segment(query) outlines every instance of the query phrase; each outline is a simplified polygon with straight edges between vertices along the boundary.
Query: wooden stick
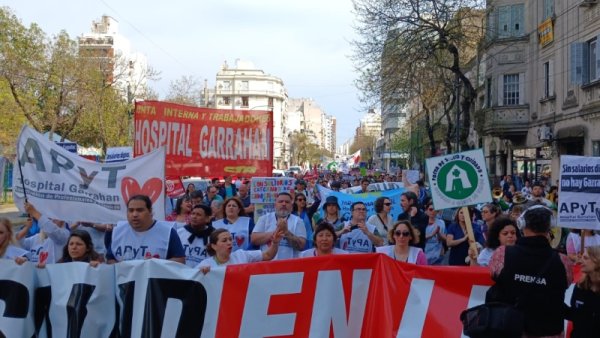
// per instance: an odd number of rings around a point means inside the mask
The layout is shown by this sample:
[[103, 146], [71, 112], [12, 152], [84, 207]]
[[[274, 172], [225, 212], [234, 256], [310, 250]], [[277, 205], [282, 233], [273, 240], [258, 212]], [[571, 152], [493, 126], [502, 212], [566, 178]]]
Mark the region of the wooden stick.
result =
[[469, 243], [469, 247], [476, 252], [478, 252], [477, 249], [476, 241], [474, 236], [474, 232], [472, 226], [471, 217], [470, 219], [469, 209], [466, 205], [462, 207], [463, 216], [464, 216], [467, 233]]

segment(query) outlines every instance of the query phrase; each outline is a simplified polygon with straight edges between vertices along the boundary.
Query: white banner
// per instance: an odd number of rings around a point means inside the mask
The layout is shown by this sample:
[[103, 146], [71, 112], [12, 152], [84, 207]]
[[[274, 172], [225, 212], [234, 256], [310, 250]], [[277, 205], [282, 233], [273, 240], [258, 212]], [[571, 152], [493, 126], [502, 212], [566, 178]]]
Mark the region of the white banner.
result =
[[[115, 223], [126, 218], [126, 203], [131, 196], [138, 194], [148, 195], [153, 203], [153, 211], [155, 219], [164, 219], [164, 183], [165, 153], [164, 148], [126, 162], [114, 163], [97, 163], [71, 153], [46, 139], [43, 135], [24, 125], [21, 131], [17, 146], [17, 154], [18, 160], [13, 171], [13, 190], [16, 204], [22, 212], [25, 197], [43, 214], [51, 218], [73, 221], [82, 221], [104, 223]], [[21, 167], [23, 178], [22, 181], [19, 166]]]
[[585, 229], [593, 229], [600, 230], [600, 201], [598, 197], [600, 192], [600, 157], [589, 157], [564, 155], [560, 157], [560, 171], [558, 213], [558, 226], [570, 228]]

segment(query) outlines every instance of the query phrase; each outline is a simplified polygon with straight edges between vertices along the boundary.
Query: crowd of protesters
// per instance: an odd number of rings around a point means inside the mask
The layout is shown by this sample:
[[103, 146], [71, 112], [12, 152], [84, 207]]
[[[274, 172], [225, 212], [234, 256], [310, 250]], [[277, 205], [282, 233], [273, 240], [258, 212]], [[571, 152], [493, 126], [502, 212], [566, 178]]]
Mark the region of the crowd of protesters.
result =
[[[488, 299], [522, 303], [526, 318], [526, 333], [528, 337], [554, 337], [562, 333], [562, 319], [571, 318], [576, 326], [573, 337], [588, 337], [589, 330], [600, 331], [600, 236], [593, 231], [573, 232], [564, 238], [565, 256], [551, 246], [552, 209], [557, 207], [557, 191], [538, 182], [526, 182], [518, 192], [508, 175], [498, 186], [502, 193], [493, 203], [456, 209], [451, 219], [443, 220], [441, 211], [436, 211], [423, 179], [411, 185], [405, 177], [384, 174], [374, 177], [348, 176], [332, 173], [296, 178], [293, 191], [278, 193], [274, 211], [261, 216], [255, 224], [253, 216], [254, 208], [249, 195], [249, 181], [241, 179], [233, 182], [231, 177], [213, 181], [204, 192], [196, 189], [193, 184], [187, 185], [185, 194], [177, 199], [173, 212], [163, 220], [154, 219], [152, 203], [148, 196], [138, 195], [131, 197], [127, 204], [127, 220], [114, 224], [96, 224], [81, 222], [70, 224], [44, 216], [29, 202], [24, 206], [31, 217], [21, 230], [14, 234], [12, 225], [5, 219], [0, 219], [0, 257], [22, 264], [29, 261], [41, 268], [48, 264], [81, 261], [93, 265], [152, 258], [172, 260], [207, 273], [214, 267], [269, 260], [357, 253], [381, 253], [397, 261], [421, 265], [488, 266], [495, 285], [488, 294]], [[354, 193], [367, 193], [370, 183], [403, 182], [405, 189], [400, 198], [401, 213], [394, 219], [391, 215], [392, 199], [382, 196], [374, 202], [374, 214], [368, 218], [366, 205], [361, 201], [351, 204], [350, 214], [342, 215], [339, 200], [333, 195], [321, 200], [317, 185], [336, 191], [357, 187]], [[565, 290], [572, 282], [572, 264], [580, 264], [585, 277], [577, 284], [570, 307], [561, 306]], [[466, 230], [470, 221], [476, 243], [471, 243]], [[40, 231], [31, 231], [35, 223]], [[543, 279], [544, 283], [529, 282]]]

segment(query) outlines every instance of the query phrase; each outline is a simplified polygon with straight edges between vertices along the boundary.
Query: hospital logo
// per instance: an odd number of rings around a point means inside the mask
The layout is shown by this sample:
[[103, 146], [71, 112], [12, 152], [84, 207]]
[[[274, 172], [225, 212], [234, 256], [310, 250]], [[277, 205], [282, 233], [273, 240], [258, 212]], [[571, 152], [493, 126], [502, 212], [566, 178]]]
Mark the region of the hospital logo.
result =
[[438, 180], [438, 188], [443, 195], [455, 200], [461, 200], [469, 197], [478, 189], [478, 177], [476, 168], [468, 162], [462, 161], [450, 161], [442, 166], [439, 171]]

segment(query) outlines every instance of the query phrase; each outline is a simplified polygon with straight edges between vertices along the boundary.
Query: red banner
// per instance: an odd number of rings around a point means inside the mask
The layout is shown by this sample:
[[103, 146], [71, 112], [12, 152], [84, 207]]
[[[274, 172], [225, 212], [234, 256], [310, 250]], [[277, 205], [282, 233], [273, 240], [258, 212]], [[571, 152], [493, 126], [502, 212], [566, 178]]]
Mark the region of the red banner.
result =
[[273, 147], [273, 125], [272, 112], [253, 110], [220, 110], [208, 108], [199, 108], [157, 101], [136, 102], [135, 113], [135, 141], [134, 152], [135, 156], [147, 153], [161, 146], [166, 146], [166, 176], [196, 176], [215, 177], [222, 176], [267, 177], [272, 175]]
[[167, 176], [166, 178], [165, 176], [166, 195], [170, 198], [177, 198], [181, 196], [186, 193], [186, 189], [185, 189], [181, 180], [180, 177]]
[[364, 255], [344, 255], [303, 259], [271, 262], [267, 264], [236, 265], [227, 267], [221, 298], [216, 334], [219, 337], [262, 336], [287, 336], [302, 337], [315, 336], [346, 337], [461, 337], [462, 325], [458, 317], [463, 310], [484, 301], [485, 292], [492, 283], [488, 268], [426, 267], [396, 262], [383, 255]]
[[[91, 267], [85, 264], [51, 264], [45, 269], [38, 269], [30, 263], [20, 266], [9, 260], [0, 260], [0, 283], [6, 305], [5, 313], [0, 312], [0, 336], [15, 337], [29, 337], [41, 323], [36, 324], [38, 305], [44, 304], [38, 317], [46, 322], [55, 337], [68, 337], [67, 328], [83, 337], [108, 337], [120, 315], [121, 336], [144, 337], [159, 336], [161, 332], [170, 332], [182, 337], [340, 337], [348, 338], [377, 337], [461, 337], [463, 327], [458, 317], [464, 309], [483, 303], [486, 291], [492, 283], [487, 267], [429, 267], [397, 262], [381, 254], [362, 254], [316, 257], [239, 265], [215, 268], [206, 274], [178, 263], [155, 259]], [[51, 285], [51, 302], [42, 290]], [[114, 299], [121, 304], [120, 313], [115, 314]], [[89, 315], [98, 313], [107, 314], [102, 316]], [[570, 300], [570, 291], [564, 297]]]

